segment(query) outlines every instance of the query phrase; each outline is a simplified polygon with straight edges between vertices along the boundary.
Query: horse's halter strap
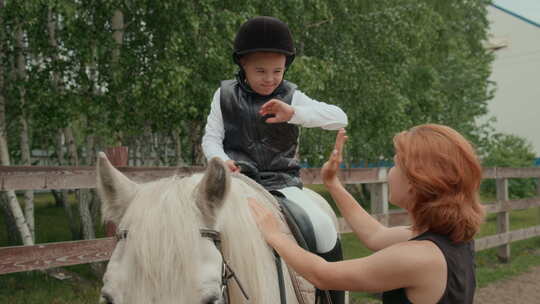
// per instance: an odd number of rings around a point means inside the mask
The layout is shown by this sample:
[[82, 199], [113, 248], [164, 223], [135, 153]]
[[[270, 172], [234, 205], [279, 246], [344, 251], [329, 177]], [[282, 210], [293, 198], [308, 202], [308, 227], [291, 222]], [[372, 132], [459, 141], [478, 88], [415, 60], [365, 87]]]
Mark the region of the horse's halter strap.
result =
[[[226, 304], [230, 303], [229, 295], [228, 290], [228, 282], [232, 277], [237, 284], [246, 300], [250, 300], [243, 286], [236, 275], [234, 271], [226, 261], [223, 255], [221, 247], [221, 239], [220, 232], [210, 229], [200, 229], [201, 237], [207, 238], [212, 240], [219, 251], [222, 257], [222, 272], [221, 276], [222, 282], [221, 289], [223, 297], [226, 299]], [[118, 230], [115, 236], [116, 241], [126, 240], [128, 235], [128, 230]]]
[[221, 288], [224, 299], [226, 299], [226, 304], [230, 303], [228, 288], [228, 281], [233, 278], [246, 300], [249, 300], [249, 297], [243, 286], [233, 270], [227, 262], [224, 257], [222, 252], [220, 232], [210, 229], [200, 229], [201, 236], [212, 240], [219, 251], [222, 257], [222, 288]]

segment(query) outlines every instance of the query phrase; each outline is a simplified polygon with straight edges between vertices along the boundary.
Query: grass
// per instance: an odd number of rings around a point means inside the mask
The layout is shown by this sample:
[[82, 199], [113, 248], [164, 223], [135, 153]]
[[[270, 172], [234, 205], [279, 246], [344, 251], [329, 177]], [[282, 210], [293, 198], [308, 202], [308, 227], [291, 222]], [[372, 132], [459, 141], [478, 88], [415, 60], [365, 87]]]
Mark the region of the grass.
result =
[[[41, 303], [54, 304], [71, 304], [75, 303], [84, 304], [95, 304], [98, 300], [100, 287], [98, 278], [92, 278], [94, 283], [90, 284], [79, 284], [67, 281], [61, 281], [47, 276], [41, 272], [33, 271], [31, 272], [19, 273], [4, 275], [0, 276], [0, 303], [33, 304]], [[85, 272], [87, 278], [91, 278], [87, 265], [79, 265], [71, 267], [66, 267], [66, 269], [84, 274]]]
[[[78, 265], [63, 268], [69, 271], [76, 273], [87, 280], [90, 284], [82, 284], [68, 280], [62, 281], [52, 278], [41, 272], [37, 271], [0, 275], [0, 303], [28, 304], [32, 303], [57, 304], [69, 304], [74, 303], [87, 304], [95, 304], [99, 298], [99, 294], [101, 278], [97, 278], [91, 271], [89, 265]], [[60, 242], [73, 240], [63, 208], [55, 206], [52, 196], [48, 194], [35, 194], [35, 213], [36, 243]], [[0, 246], [11, 246], [14, 244], [8, 244], [3, 216], [0, 217]], [[73, 214], [78, 217], [78, 211], [74, 196], [70, 195], [69, 199]], [[96, 232], [100, 237], [104, 234], [99, 226]]]
[[[84, 304], [97, 302], [101, 285], [101, 278], [94, 277], [88, 265], [78, 265], [64, 268], [77, 273], [88, 280], [89, 284], [81, 284], [53, 279], [40, 272], [32, 272], [0, 275], [0, 303], [14, 303], [18, 304], [43, 303], [58, 304], [77, 303]], [[498, 261], [496, 255], [496, 249], [490, 249], [477, 252], [476, 260], [477, 266], [477, 277], [479, 287], [523, 273], [535, 266], [540, 265], [540, 236], [512, 243], [511, 248], [511, 263], [503, 264]], [[36, 221], [37, 243], [58, 242], [72, 240], [64, 210], [60, 207], [55, 206], [50, 195], [38, 194], [36, 198]], [[511, 230], [524, 228], [540, 224], [540, 208], [534, 208], [525, 210], [513, 211], [510, 217]], [[365, 257], [371, 253], [352, 233], [342, 234], [342, 242], [346, 259]], [[492, 214], [487, 217], [478, 237], [496, 234], [496, 215]], [[351, 303], [380, 303], [374, 295], [365, 293], [353, 292]], [[329, 194], [320, 186], [309, 186], [328, 200], [333, 205], [333, 201]], [[0, 229], [0, 246], [8, 246], [5, 229]], [[72, 196], [73, 212], [78, 215]], [[3, 219], [0, 215], [0, 227], [4, 227]], [[96, 233], [101, 237], [103, 233], [100, 228]], [[485, 201], [493, 201], [486, 198]]]
[[[480, 251], [476, 253], [477, 275], [478, 287], [483, 287], [493, 282], [506, 279], [525, 272], [533, 267], [540, 265], [540, 237], [537, 237], [511, 243], [511, 263], [500, 263], [497, 258], [497, 249], [495, 248]], [[532, 209], [512, 211], [510, 215], [510, 230], [515, 230], [540, 225], [540, 208], [530, 208]], [[346, 259], [358, 258], [370, 255], [371, 251], [363, 246], [353, 233], [342, 234], [342, 242]], [[477, 238], [496, 234], [496, 214], [489, 214], [482, 226]], [[360, 292], [354, 292], [350, 294], [354, 303], [380, 303], [377, 299], [376, 295]], [[311, 185], [308, 187], [318, 192], [330, 202], [334, 209], [339, 213], [332, 198], [322, 185]], [[493, 196], [482, 197], [482, 201], [489, 202], [495, 201]]]

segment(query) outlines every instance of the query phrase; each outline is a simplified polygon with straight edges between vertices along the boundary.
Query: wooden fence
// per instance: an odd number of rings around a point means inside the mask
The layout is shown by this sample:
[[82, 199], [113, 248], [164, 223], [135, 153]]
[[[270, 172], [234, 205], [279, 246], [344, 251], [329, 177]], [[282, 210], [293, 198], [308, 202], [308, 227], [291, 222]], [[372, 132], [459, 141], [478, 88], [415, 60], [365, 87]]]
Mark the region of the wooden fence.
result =
[[[101, 239], [41, 244], [30, 246], [0, 247], [0, 274], [19, 272], [88, 263], [108, 260], [116, 243], [115, 238], [101, 238]], [[475, 243], [477, 251], [498, 247], [498, 256], [503, 261], [510, 260], [510, 243], [540, 235], [540, 225], [519, 230], [509, 231], [509, 215], [511, 211], [540, 207], [540, 181], [537, 185], [537, 197], [515, 200], [508, 200], [508, 178], [540, 178], [540, 168], [485, 168], [484, 178], [496, 180], [497, 190], [497, 201], [486, 204], [487, 213], [497, 213], [497, 234], [477, 239]], [[95, 188], [96, 184], [95, 167], [38, 167], [0, 166], [0, 191], [11, 190], [38, 190]], [[408, 215], [402, 210], [388, 210], [388, 201], [387, 168], [372, 168], [370, 169], [348, 169], [341, 172], [341, 180], [347, 184], [370, 184], [372, 213], [381, 222], [391, 226], [408, 224]], [[174, 175], [186, 176], [204, 169], [200, 167], [181, 168], [161, 167], [152, 168], [130, 167], [120, 167], [119, 170], [135, 181], [143, 182]], [[304, 184], [322, 184], [318, 169], [303, 169], [301, 173]], [[341, 218], [339, 231], [343, 233], [352, 231]]]

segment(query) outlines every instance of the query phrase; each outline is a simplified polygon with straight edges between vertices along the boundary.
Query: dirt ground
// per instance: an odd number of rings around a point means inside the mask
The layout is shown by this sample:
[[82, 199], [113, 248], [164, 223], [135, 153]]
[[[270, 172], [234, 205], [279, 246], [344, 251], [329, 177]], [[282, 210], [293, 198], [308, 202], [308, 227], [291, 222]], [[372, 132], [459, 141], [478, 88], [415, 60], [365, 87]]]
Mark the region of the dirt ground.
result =
[[505, 304], [540, 303], [540, 267], [534, 267], [530, 271], [517, 276], [513, 277], [506, 280], [494, 283], [482, 288], [477, 289], [474, 304]]

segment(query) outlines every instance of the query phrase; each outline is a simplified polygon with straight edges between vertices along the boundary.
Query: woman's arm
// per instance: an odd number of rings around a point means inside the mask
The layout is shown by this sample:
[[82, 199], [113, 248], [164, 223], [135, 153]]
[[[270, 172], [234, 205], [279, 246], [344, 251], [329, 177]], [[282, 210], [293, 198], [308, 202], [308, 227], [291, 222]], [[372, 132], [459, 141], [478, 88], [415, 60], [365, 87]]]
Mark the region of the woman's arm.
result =
[[370, 249], [376, 251], [396, 243], [409, 240], [413, 236], [411, 230], [407, 227], [395, 227], [389, 228], [381, 224], [366, 211], [362, 207], [356, 200], [344, 187], [337, 176], [337, 172], [342, 161], [343, 148], [348, 138], [344, 129], [340, 129], [337, 135], [334, 149], [328, 160], [322, 167], [321, 173], [324, 184], [332, 196], [342, 215], [359, 239]]
[[[370, 256], [363, 258], [337, 262], [328, 262], [316, 255], [306, 251], [300, 247], [279, 230], [279, 225], [272, 213], [253, 199], [250, 199], [249, 203], [258, 225], [266, 240], [293, 269], [317, 287], [324, 290], [343, 290], [377, 292], [401, 288], [430, 287], [433, 282], [440, 282], [445, 276], [446, 263], [442, 254], [435, 244], [428, 241], [413, 241], [400, 243], [386, 248], [377, 252]], [[441, 286], [445, 286], [445, 282], [441, 282]]]

